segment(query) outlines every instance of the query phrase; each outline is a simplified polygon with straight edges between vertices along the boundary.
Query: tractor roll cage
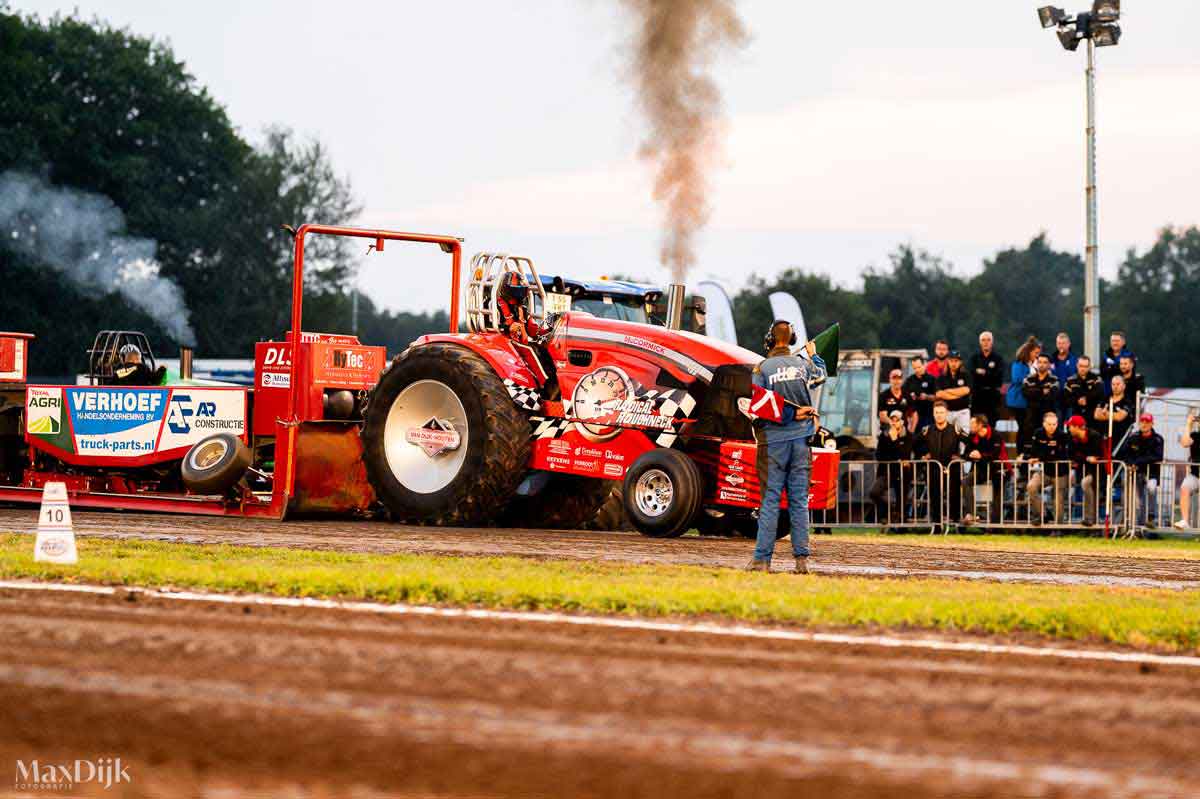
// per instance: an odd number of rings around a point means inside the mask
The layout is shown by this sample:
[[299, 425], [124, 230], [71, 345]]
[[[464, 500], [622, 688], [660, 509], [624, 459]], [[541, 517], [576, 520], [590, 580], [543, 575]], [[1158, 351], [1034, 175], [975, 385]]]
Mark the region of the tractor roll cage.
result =
[[113, 381], [115, 369], [120, 365], [120, 348], [127, 344], [132, 344], [138, 347], [144, 362], [152, 373], [156, 370], [157, 364], [148, 339], [144, 332], [121, 330], [104, 330], [98, 332], [88, 353], [88, 376], [90, 385], [106, 385]]
[[498, 288], [509, 273], [516, 273], [529, 288], [526, 298], [526, 309], [530, 318], [542, 325], [545, 320], [546, 297], [540, 276], [532, 260], [528, 257], [498, 253], [481, 252], [474, 255], [470, 263], [470, 277], [466, 293], [466, 307], [468, 328], [472, 333], [501, 332], [501, 317], [497, 304]]

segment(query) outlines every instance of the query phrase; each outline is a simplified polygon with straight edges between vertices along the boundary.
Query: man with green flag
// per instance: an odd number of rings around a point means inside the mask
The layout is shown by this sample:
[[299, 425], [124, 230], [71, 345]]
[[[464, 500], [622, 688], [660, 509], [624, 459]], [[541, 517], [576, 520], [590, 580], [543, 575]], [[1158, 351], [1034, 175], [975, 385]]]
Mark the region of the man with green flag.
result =
[[[767, 467], [759, 513], [756, 546], [753, 557], [745, 568], [750, 571], [769, 571], [776, 540], [782, 494], [785, 487], [788, 493], [792, 543], [797, 573], [806, 574], [809, 554], [809, 522], [808, 503], [811, 456], [808, 440], [816, 431], [817, 414], [812, 404], [810, 389], [826, 380], [826, 366], [817, 340], [808, 342], [793, 354], [797, 336], [787, 320], [774, 320], [764, 339], [768, 357], [754, 370], [753, 382], [760, 393], [778, 397], [780, 402], [771, 404], [779, 409], [778, 415], [768, 421], [768, 416], [760, 415], [762, 430], [759, 447], [767, 446]], [[831, 359], [836, 365], [837, 325], [818, 336], [827, 353], [831, 343], [834, 348]]]
[[815, 355], [823, 360], [826, 370], [827, 377], [837, 377], [837, 367], [840, 345], [840, 325], [836, 322], [812, 339]]

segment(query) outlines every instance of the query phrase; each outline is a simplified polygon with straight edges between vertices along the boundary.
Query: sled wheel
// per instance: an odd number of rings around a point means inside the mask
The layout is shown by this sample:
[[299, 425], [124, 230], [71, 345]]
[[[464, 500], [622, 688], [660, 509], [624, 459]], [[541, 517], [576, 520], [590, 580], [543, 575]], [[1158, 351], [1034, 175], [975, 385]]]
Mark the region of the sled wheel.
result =
[[530, 452], [529, 419], [515, 407], [502, 381], [483, 359], [466, 348], [448, 343], [411, 347], [396, 358], [372, 392], [368, 402], [362, 436], [367, 476], [375, 492], [394, 518], [443, 525], [482, 525], [494, 520], [514, 496], [525, 472]]
[[579, 529], [596, 516], [598, 510], [609, 496], [611, 481], [574, 475], [553, 474], [544, 488], [534, 496], [516, 495], [500, 518], [500, 524], [513, 527], [559, 529]]
[[678, 537], [688, 531], [699, 510], [703, 483], [699, 470], [693, 461], [678, 450], [659, 448], [642, 454], [628, 469], [623, 484], [623, 502], [626, 514], [636, 529], [651, 537]]
[[223, 495], [241, 479], [252, 462], [251, 452], [238, 436], [228, 433], [217, 433], [203, 439], [192, 446], [181, 463], [181, 474], [183, 483], [188, 490], [196, 494]]

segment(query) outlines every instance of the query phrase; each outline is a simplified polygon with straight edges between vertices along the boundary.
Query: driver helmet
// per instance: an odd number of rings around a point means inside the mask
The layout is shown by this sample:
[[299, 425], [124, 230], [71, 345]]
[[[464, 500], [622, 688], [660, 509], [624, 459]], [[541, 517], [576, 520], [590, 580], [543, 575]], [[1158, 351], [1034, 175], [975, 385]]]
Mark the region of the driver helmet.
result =
[[119, 352], [120, 360], [123, 364], [140, 362], [142, 359], [142, 354], [138, 346], [132, 343], [127, 343], [120, 348]]
[[509, 300], [518, 305], [523, 305], [527, 299], [529, 288], [519, 273], [515, 272], [507, 272], [502, 280], [499, 291], [499, 297]]

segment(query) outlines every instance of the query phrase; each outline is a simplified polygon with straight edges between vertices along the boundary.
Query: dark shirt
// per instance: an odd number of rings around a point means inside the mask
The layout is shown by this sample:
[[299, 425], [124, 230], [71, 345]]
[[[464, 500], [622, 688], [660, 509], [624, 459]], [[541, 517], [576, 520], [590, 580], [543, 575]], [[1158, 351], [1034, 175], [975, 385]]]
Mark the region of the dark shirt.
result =
[[1033, 371], [1022, 383], [1022, 394], [1028, 403], [1027, 416], [1030, 420], [1040, 421], [1046, 412], [1050, 411], [1059, 412], [1059, 386], [1058, 381], [1052, 371], [1048, 371], [1044, 378], [1039, 377], [1039, 372]]
[[[971, 377], [965, 368], [960, 367], [957, 373], [952, 373], [949, 368], [936, 379], [936, 387], [938, 391], [964, 387], [971, 389]], [[958, 411], [968, 409], [970, 405], [971, 396], [969, 392], [958, 399], [944, 400], [949, 411]]]
[[879, 395], [878, 407], [878, 411], [886, 414], [894, 410], [899, 410], [903, 413], [907, 413], [909, 406], [909, 402], [901, 387], [901, 395], [898, 397], [893, 394], [890, 387]]
[[914, 447], [923, 455], [928, 454], [931, 459], [946, 465], [953, 459], [960, 457], [960, 449], [961, 439], [956, 430], [954, 425], [948, 421], [944, 429], [939, 430], [934, 423], [923, 429]]
[[975, 392], [981, 392], [985, 390], [998, 393], [1004, 381], [1005, 373], [1005, 360], [994, 350], [985, 357], [982, 352], [976, 352], [968, 361], [967, 368], [971, 375], [972, 387]]
[[1098, 464], [1088, 464], [1087, 457], [1095, 457], [1099, 463], [1105, 461], [1104, 442], [1104, 435], [1090, 426], [1087, 430], [1087, 437], [1081, 441], [1071, 435], [1069, 443], [1069, 456], [1072, 462], [1079, 467], [1090, 466], [1094, 467]]
[[1164, 444], [1162, 436], [1153, 430], [1149, 435], [1144, 435], [1139, 431], [1133, 434], [1124, 447], [1124, 460], [1134, 466], [1138, 476], [1156, 478], [1163, 458]]
[[1069, 460], [1069, 450], [1068, 435], [1060, 428], [1056, 430], [1053, 436], [1049, 435], [1042, 425], [1027, 438], [1025, 449], [1026, 458], [1035, 458], [1045, 463], [1064, 461]]
[[886, 432], [880, 435], [876, 451], [876, 460], [882, 462], [911, 460], [913, 453], [913, 444], [912, 437], [906, 432], [895, 440]]
[[916, 400], [918, 394], [934, 395], [936, 391], [936, 378], [928, 373], [920, 377], [914, 373], [908, 376], [902, 386], [902, 390], [909, 403], [909, 407], [915, 411], [919, 417], [926, 419], [931, 418], [933, 400]]
[[996, 460], [1000, 454], [1003, 443], [991, 427], [987, 427], [984, 434], [971, 434], [966, 440], [964, 446], [964, 457], [970, 459], [970, 453], [974, 450], [978, 450], [980, 455], [978, 462], [988, 462]]
[[1144, 376], [1136, 372], [1129, 376], [1121, 375], [1125, 380], [1126, 385], [1125, 394], [1132, 396], [1145, 393], [1146, 385]]
[[[1135, 401], [1132, 395], [1127, 393], [1119, 400], [1113, 401], [1113, 415], [1115, 416], [1117, 410], [1124, 410], [1126, 414], [1125, 419], [1118, 421], [1114, 419], [1112, 423], [1112, 440], [1114, 448], [1119, 445], [1126, 432], [1135, 423]], [[1107, 429], [1109, 420], [1098, 420], [1098, 424]], [[1107, 402], [1100, 407], [1108, 408]]]
[[1189, 469], [1191, 475], [1200, 477], [1200, 432], [1189, 431], [1189, 435], [1192, 443], [1188, 448], [1189, 452], [1189, 460], [1190, 464]]
[[113, 384], [121, 386], [148, 386], [154, 384], [153, 374], [145, 362], [140, 362], [131, 366], [122, 366], [114, 370], [114, 377]]
[[[1081, 415], [1090, 426], [1093, 422], [1095, 409], [1104, 399], [1104, 390], [1101, 378], [1093, 372], [1089, 372], [1085, 379], [1076, 374], [1067, 379], [1062, 397], [1063, 406], [1067, 417]], [[1079, 399], [1084, 399], [1085, 403], [1081, 405]]]
[[1100, 370], [1101, 377], [1107, 387], [1110, 382], [1113, 375], [1120, 373], [1119, 361], [1121, 357], [1133, 357], [1133, 353], [1127, 348], [1122, 349], [1120, 353], [1114, 353], [1111, 347], [1104, 351], [1101, 359]]

